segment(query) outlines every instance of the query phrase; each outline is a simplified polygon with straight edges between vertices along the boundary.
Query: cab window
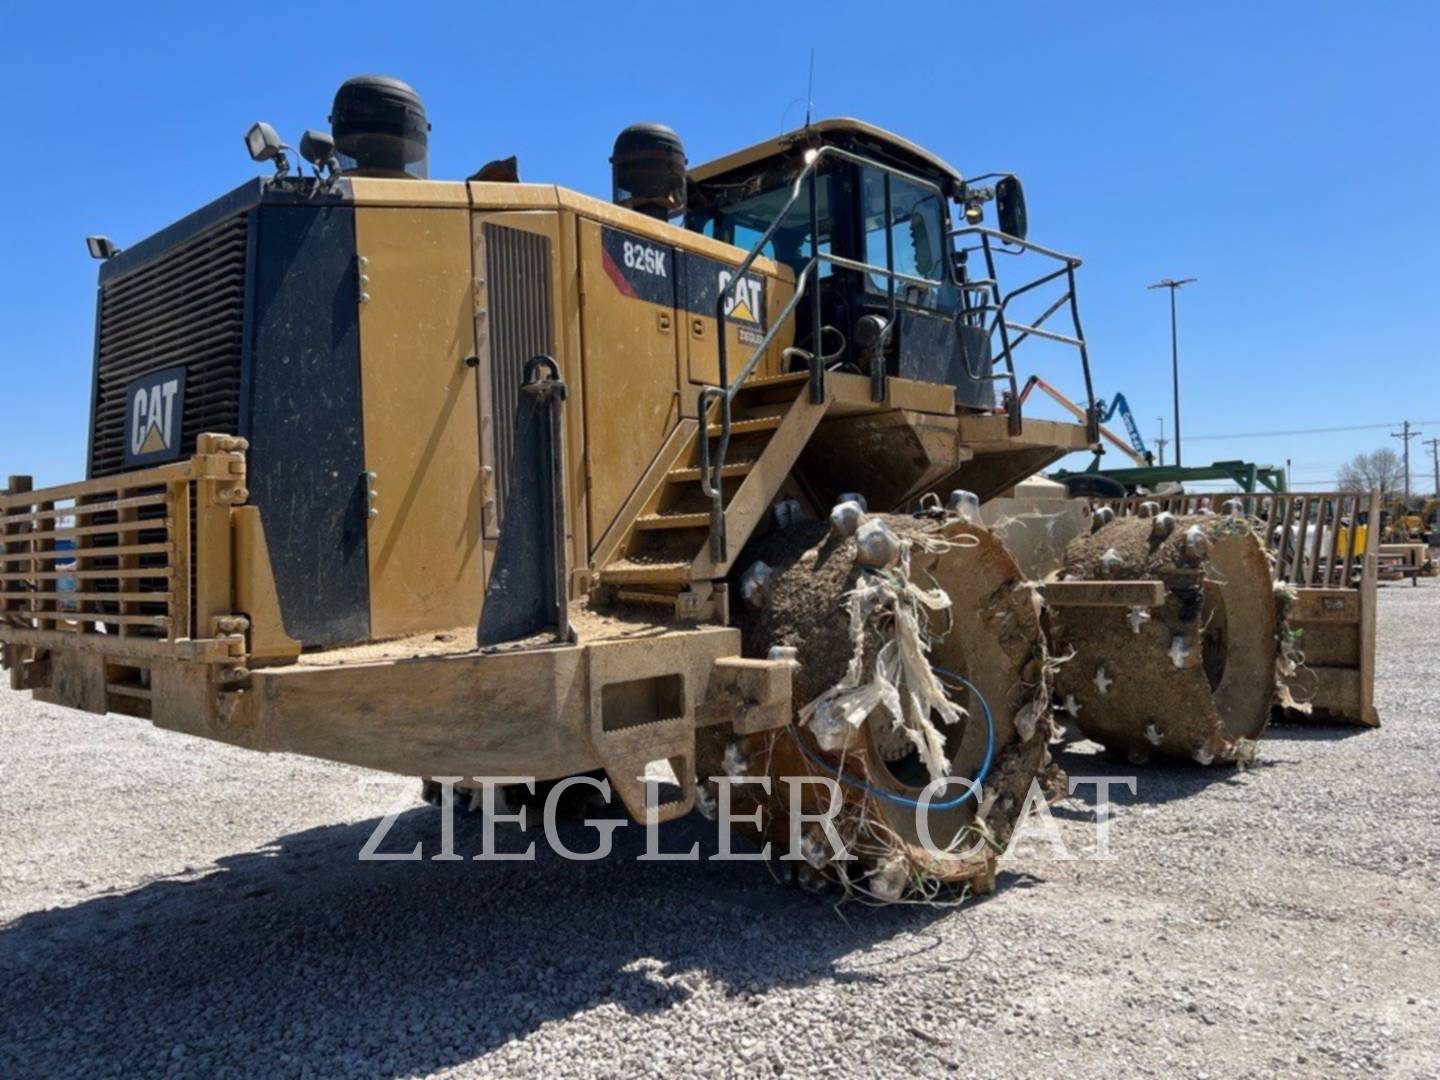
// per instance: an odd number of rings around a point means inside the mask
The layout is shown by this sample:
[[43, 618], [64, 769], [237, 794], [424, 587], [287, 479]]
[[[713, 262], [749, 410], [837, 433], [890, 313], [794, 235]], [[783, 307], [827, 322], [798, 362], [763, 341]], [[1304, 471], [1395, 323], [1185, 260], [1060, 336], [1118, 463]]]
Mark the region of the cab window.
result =
[[[792, 184], [786, 184], [714, 209], [687, 215], [686, 227], [748, 251], [752, 248], [779, 213], [792, 191]], [[789, 266], [798, 274], [809, 261], [811, 254], [809, 242], [810, 216], [807, 194], [803, 191], [762, 251], [763, 255]], [[830, 179], [822, 174], [818, 187], [820, 251], [831, 251], [831, 232]], [[831, 265], [825, 262], [820, 269], [822, 278], [831, 272]]]
[[[886, 267], [886, 232], [893, 237], [894, 271], [933, 282], [933, 289], [896, 279], [896, 296], [903, 301], [923, 306], [933, 306], [946, 279], [944, 253], [944, 213], [940, 198], [934, 191], [899, 177], [890, 177], [891, 204], [888, 221], [885, 212], [885, 174], [867, 168], [862, 170], [862, 199], [866, 262], [875, 267]], [[870, 290], [882, 293], [887, 291], [887, 276], [872, 272], [867, 276]]]

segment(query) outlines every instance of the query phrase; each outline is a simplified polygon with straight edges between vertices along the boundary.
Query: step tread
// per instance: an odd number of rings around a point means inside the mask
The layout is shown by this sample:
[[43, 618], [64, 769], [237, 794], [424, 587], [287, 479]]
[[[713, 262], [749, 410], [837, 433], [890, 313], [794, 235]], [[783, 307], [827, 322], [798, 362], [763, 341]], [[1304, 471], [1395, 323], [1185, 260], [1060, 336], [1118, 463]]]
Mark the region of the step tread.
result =
[[[748, 417], [741, 419], [732, 419], [730, 430], [731, 435], [759, 432], [778, 429], [787, 415], [783, 412], [777, 414]], [[710, 423], [707, 428], [707, 434], [712, 437], [720, 436], [723, 432], [722, 424], [718, 423]]]
[[[672, 482], [679, 483], [695, 481], [699, 480], [701, 473], [700, 466], [671, 469], [667, 474], [667, 479]], [[726, 462], [721, 471], [722, 477], [732, 477], [746, 475], [753, 470], [757, 462], [753, 460], [746, 461]]]
[[705, 527], [709, 525], [710, 519], [708, 511], [700, 512], [666, 512], [643, 515], [637, 519], [636, 524], [639, 529], [671, 529]]
[[615, 585], [666, 584], [688, 582], [690, 563], [678, 561], [648, 561], [643, 559], [627, 558], [615, 562], [599, 571], [602, 583]]
[[741, 384], [741, 390], [758, 389], [768, 389], [776, 387], [802, 384], [809, 381], [809, 375], [807, 371], [776, 375], [753, 377]]

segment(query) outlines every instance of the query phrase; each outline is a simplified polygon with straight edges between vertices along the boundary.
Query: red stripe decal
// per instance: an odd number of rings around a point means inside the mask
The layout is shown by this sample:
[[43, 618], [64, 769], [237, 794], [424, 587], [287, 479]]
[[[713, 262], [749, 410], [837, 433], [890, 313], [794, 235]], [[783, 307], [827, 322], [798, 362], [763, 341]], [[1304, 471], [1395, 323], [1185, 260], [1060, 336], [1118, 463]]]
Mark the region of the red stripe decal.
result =
[[637, 294], [634, 288], [625, 276], [624, 272], [614, 261], [609, 251], [602, 247], [602, 264], [605, 271], [620, 292], [627, 297], [636, 298]]

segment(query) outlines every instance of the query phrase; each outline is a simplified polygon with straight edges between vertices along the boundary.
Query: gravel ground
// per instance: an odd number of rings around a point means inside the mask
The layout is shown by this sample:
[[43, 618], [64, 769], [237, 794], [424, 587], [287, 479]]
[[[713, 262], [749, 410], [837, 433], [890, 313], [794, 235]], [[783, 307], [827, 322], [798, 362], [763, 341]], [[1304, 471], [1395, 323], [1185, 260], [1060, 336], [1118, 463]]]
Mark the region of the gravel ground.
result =
[[[72, 715], [0, 690], [0, 1076], [157, 1074], [234, 1075], [840, 1075], [1107, 1076], [1440, 1075], [1440, 805], [1435, 800], [1440, 722], [1440, 580], [1381, 589], [1378, 731], [1278, 727], [1265, 742], [1263, 764], [1247, 772], [1161, 765], [1140, 772], [1137, 795], [1119, 795], [1108, 862], [1093, 859], [1093, 787], [1058, 812], [1059, 833], [1080, 859], [1060, 861], [1040, 842], [1007, 859], [997, 894], [959, 910], [847, 908], [773, 883], [763, 868], [745, 863], [632, 862], [645, 844], [637, 828], [618, 832], [615, 858], [594, 864], [563, 861], [540, 844], [537, 862], [359, 862], [355, 855], [396, 797], [410, 800], [383, 849], [438, 848], [438, 817], [415, 803], [415, 783], [285, 756], [263, 757], [162, 732], [139, 720]], [[714, 827], [695, 817], [664, 833], [665, 848], [716, 850]], [[1091, 743], [1064, 755], [1072, 776], [1116, 773]], [[457, 850], [478, 851], [482, 827], [471, 818], [456, 825]], [[530, 837], [502, 833], [501, 845], [517, 851]], [[565, 835], [577, 845], [594, 833], [577, 826]]]

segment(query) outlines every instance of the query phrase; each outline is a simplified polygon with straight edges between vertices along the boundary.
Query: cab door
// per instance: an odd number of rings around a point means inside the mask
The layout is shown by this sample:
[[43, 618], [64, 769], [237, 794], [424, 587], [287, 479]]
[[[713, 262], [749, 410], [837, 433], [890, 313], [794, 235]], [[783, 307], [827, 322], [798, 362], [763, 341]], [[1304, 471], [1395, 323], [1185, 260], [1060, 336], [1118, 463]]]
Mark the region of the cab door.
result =
[[[890, 175], [887, 219], [886, 173], [860, 167], [862, 233], [865, 262], [874, 267], [887, 267], [887, 259], [893, 260], [893, 271], [931, 284], [899, 279], [895, 280], [896, 334], [897, 353], [892, 373], [903, 378], [955, 386], [958, 402], [988, 409], [994, 405], [987, 340], [971, 341], [969, 358], [962, 349], [957, 317], [958, 293], [950, 277], [945, 254], [946, 207], [940, 195], [930, 188]], [[873, 311], [889, 310], [889, 281], [885, 274], [871, 273], [863, 276], [864, 308]]]

